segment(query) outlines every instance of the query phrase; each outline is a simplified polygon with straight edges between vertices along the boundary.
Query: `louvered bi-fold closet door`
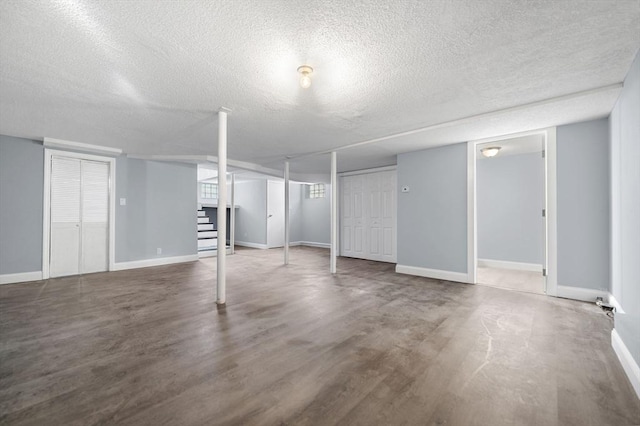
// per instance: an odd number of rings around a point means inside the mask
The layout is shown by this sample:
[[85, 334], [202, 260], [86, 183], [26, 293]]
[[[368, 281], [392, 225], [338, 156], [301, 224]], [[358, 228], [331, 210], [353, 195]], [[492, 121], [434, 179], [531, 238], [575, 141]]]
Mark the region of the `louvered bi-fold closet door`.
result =
[[55, 277], [102, 271], [108, 270], [108, 244], [109, 186], [109, 165], [106, 163], [62, 157], [52, 157], [51, 170], [51, 205], [50, 276]]
[[51, 206], [50, 247], [50, 276], [54, 277], [79, 274], [80, 270], [79, 262], [80, 256], [80, 232], [81, 164], [81, 160], [62, 157], [53, 157], [51, 161]]
[[81, 273], [90, 273], [108, 270], [108, 251], [109, 187], [109, 164], [102, 162], [88, 161], [82, 160], [81, 167], [81, 245], [80, 267]]

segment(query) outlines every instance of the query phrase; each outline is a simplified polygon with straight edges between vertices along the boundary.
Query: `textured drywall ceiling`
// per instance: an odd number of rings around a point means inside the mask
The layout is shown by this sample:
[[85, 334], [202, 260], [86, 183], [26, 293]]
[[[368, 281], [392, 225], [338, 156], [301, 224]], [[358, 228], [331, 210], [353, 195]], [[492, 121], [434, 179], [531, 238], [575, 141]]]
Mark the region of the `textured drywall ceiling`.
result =
[[[0, 1], [0, 133], [28, 137], [48, 137], [118, 147], [132, 154], [216, 154], [216, 110], [222, 105], [234, 110], [229, 118], [229, 157], [279, 168], [286, 156], [299, 156], [494, 111], [507, 110], [503, 115], [490, 117], [493, 125], [465, 122], [340, 152], [340, 170], [390, 163], [399, 152], [496, 135], [508, 128], [513, 132], [608, 115], [618, 93], [613, 90], [592, 93], [573, 105], [544, 104], [552, 113], [516, 107], [622, 82], [640, 43], [640, 0], [592, 1], [404, 1], [284, 0], [121, 1], [93, 2], [78, 0], [26, 1]], [[298, 86], [296, 68], [304, 62], [314, 67], [313, 84], [307, 91]], [[292, 162], [292, 170], [316, 172], [324, 170], [325, 161], [308, 158]]]

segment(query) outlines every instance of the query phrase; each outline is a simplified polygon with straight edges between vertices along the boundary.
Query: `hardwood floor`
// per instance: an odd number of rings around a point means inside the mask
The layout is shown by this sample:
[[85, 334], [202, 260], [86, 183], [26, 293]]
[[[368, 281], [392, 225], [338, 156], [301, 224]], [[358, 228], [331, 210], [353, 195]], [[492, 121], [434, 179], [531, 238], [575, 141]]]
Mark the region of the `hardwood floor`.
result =
[[0, 424], [118, 424], [189, 425], [200, 424], [401, 425], [615, 425], [640, 424], [640, 405], [610, 345], [611, 320], [593, 305], [543, 296], [394, 274], [393, 265], [340, 257], [337, 276], [328, 275], [328, 251], [296, 246], [291, 253], [291, 266], [281, 266], [282, 251], [241, 249], [228, 258], [227, 307], [219, 310], [215, 304], [215, 257], [191, 263], [0, 286]]
[[489, 267], [482, 267], [478, 266], [477, 271], [476, 283], [486, 285], [530, 293], [544, 294], [545, 288], [545, 279], [541, 272], [524, 271]]

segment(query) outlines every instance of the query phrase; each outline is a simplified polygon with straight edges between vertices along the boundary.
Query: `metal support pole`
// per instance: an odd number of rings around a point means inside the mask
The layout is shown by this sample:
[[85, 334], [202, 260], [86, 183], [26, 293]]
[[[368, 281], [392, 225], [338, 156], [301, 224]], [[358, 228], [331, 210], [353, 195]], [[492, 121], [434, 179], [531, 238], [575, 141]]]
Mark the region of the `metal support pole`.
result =
[[284, 264], [287, 265], [289, 264], [289, 254], [290, 232], [290, 198], [289, 191], [290, 193], [289, 182], [289, 163], [287, 160], [285, 163], [284, 176], [284, 204], [285, 202], [284, 211], [285, 226], [284, 231]]
[[227, 233], [226, 224], [227, 188], [227, 109], [221, 108], [218, 114], [218, 185], [217, 230], [217, 298], [216, 303], [223, 306], [226, 302], [226, 241]]
[[235, 173], [231, 174], [230, 207], [230, 253], [233, 254], [235, 253]]
[[330, 264], [330, 273], [335, 274], [337, 270], [338, 233], [337, 224], [337, 182], [337, 154], [334, 150], [331, 154], [331, 241]]

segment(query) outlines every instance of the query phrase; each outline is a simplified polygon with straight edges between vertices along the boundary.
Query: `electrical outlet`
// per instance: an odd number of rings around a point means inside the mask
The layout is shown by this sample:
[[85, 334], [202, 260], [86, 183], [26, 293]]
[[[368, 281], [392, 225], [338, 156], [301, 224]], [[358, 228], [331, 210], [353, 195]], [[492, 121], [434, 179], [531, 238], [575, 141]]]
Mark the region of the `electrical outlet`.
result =
[[157, 255], [161, 255], [162, 254], [162, 250], [161, 248], [157, 248]]

